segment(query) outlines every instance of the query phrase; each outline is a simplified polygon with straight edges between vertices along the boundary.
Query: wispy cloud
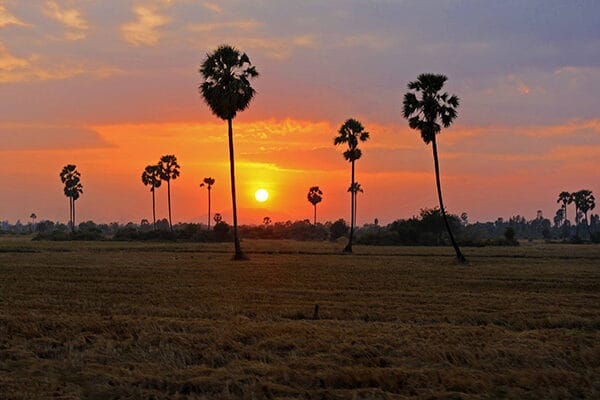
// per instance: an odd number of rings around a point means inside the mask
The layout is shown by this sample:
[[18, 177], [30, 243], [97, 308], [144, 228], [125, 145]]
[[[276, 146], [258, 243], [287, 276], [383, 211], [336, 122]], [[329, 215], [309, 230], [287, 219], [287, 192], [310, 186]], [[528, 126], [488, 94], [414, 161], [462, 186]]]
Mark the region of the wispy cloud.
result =
[[222, 11], [222, 9], [220, 5], [214, 2], [212, 2], [206, 1], [202, 3], [203, 7], [213, 12], [217, 13], [221, 13]]
[[27, 24], [22, 21], [18, 18], [11, 14], [7, 11], [4, 5], [0, 4], [0, 28], [7, 26], [13, 25], [20, 26], [27, 26]]
[[261, 26], [259, 22], [255, 20], [241, 20], [237, 21], [219, 22], [193, 24], [188, 27], [191, 32], [200, 33], [212, 32], [224, 30], [241, 30], [248, 31], [255, 30]]
[[121, 32], [124, 40], [136, 46], [140, 46], [144, 45], [149, 46], [156, 45], [159, 41], [161, 35], [159, 29], [170, 21], [168, 17], [160, 14], [154, 9], [149, 7], [138, 5], [133, 10], [136, 16], [136, 20], [122, 25]]
[[80, 75], [86, 75], [103, 78], [113, 75], [119, 71], [115, 68], [107, 66], [94, 67], [85, 62], [69, 62], [51, 63], [45, 62], [39, 55], [32, 55], [26, 58], [19, 57], [14, 55], [0, 42], [0, 83], [11, 83], [37, 81], [58, 80], [66, 79]]
[[80, 11], [74, 8], [61, 8], [56, 1], [47, 1], [45, 5], [45, 14], [63, 24], [67, 29], [65, 35], [66, 40], [79, 40], [84, 39], [89, 28], [88, 22], [83, 16]]

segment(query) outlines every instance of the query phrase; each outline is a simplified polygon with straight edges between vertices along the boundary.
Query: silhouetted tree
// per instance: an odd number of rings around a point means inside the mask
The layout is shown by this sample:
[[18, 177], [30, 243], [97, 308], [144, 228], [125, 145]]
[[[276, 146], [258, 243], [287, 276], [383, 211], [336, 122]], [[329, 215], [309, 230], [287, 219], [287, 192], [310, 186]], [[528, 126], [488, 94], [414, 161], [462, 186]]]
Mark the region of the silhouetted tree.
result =
[[317, 217], [317, 204], [321, 202], [322, 200], [323, 193], [318, 186], [312, 186], [314, 187], [310, 187], [307, 197], [308, 201], [313, 205], [314, 209], [314, 225], [316, 225]]
[[567, 205], [571, 203], [572, 202], [571, 197], [571, 193], [564, 191], [562, 191], [558, 196], [557, 203], [562, 203], [563, 215], [563, 221], [567, 221]]
[[[351, 163], [351, 189], [354, 185], [355, 181], [355, 161], [361, 158], [362, 154], [361, 150], [358, 147], [359, 142], [364, 142], [369, 138], [369, 134], [360, 122], [354, 119], [348, 119], [340, 128], [338, 132], [338, 136], [334, 138], [334, 145], [347, 144], [348, 148], [343, 154], [344, 158]], [[354, 219], [355, 213], [355, 197], [354, 193], [351, 193], [351, 220], [349, 240], [343, 251], [351, 253], [355, 221]]]
[[271, 218], [267, 216], [266, 215], [263, 219], [263, 223], [265, 226], [269, 226], [272, 222]]
[[251, 63], [247, 55], [228, 45], [221, 45], [213, 53], [208, 54], [199, 71], [205, 80], [200, 86], [201, 94], [211, 110], [216, 116], [228, 122], [229, 154], [233, 217], [233, 229], [235, 253], [233, 259], [240, 260], [248, 259], [242, 251], [238, 234], [235, 180], [234, 149], [232, 121], [239, 111], [247, 109], [256, 92], [250, 85], [250, 79], [258, 77], [258, 73], [256, 69]]
[[150, 185], [150, 190], [152, 194], [152, 203], [153, 223], [154, 231], [157, 227], [156, 221], [155, 202], [155, 190], [161, 186], [162, 181], [160, 177], [160, 167], [157, 163], [157, 165], [150, 165], [146, 166], [141, 176], [142, 183], [146, 186]]
[[354, 215], [353, 213], [354, 222], [356, 225], [356, 221], [357, 199], [357, 194], [360, 193], [364, 193], [364, 191], [361, 187], [360, 183], [356, 182], [355, 183], [351, 185], [348, 189], [348, 193], [349, 191], [354, 197]]
[[462, 253], [452, 233], [444, 207], [440, 179], [439, 166], [436, 137], [441, 131], [441, 126], [448, 128], [457, 117], [457, 109], [459, 105], [459, 98], [454, 95], [450, 96], [447, 92], [440, 93], [447, 79], [445, 75], [429, 74], [419, 74], [416, 81], [412, 81], [408, 85], [409, 92], [404, 95], [403, 106], [403, 117], [409, 120], [409, 127], [419, 131], [424, 142], [432, 145], [437, 190], [440, 207], [445, 225], [459, 262], [465, 263], [466, 259]]
[[162, 156], [158, 164], [159, 171], [159, 175], [160, 179], [167, 182], [168, 200], [169, 226], [172, 232], [173, 229], [172, 223], [171, 206], [170, 181], [177, 179], [180, 175], [179, 169], [180, 167], [177, 162], [175, 155], [166, 155]]
[[62, 183], [64, 184], [64, 195], [69, 198], [70, 213], [69, 220], [72, 232], [75, 232], [75, 202], [83, 192], [83, 187], [80, 181], [81, 179], [81, 174], [77, 170], [75, 165], [69, 164], [64, 166], [59, 175]]
[[211, 193], [212, 185], [214, 185], [215, 181], [215, 179], [211, 177], [206, 177], [200, 185], [200, 187], [204, 187], [206, 185], [208, 192], [208, 214], [207, 221], [208, 229], [210, 230], [211, 225], [210, 221], [211, 207]]
[[35, 230], [35, 220], [37, 219], [37, 215], [34, 213], [33, 212], [30, 216], [30, 217], [32, 221], [32, 232], [36, 231]]
[[217, 224], [222, 221], [222, 215], [220, 213], [216, 213], [213, 218], [216, 224]]
[[[573, 201], [576, 207], [576, 211], [580, 212], [583, 214], [586, 225], [591, 236], [591, 231], [589, 227], [588, 216], [588, 211], [595, 209], [595, 198], [590, 190], [580, 190], [580, 191], [573, 193]], [[579, 226], [580, 218], [577, 218], [577, 234], [579, 231]]]

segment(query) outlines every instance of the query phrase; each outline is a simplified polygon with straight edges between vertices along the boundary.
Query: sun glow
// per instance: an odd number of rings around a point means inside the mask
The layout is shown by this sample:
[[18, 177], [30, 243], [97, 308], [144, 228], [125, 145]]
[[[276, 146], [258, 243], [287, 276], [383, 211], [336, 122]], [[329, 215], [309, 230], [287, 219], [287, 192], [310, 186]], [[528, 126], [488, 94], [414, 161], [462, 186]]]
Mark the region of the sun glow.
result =
[[264, 189], [258, 189], [255, 193], [255, 199], [259, 202], [264, 202], [268, 199], [269, 195], [269, 193]]

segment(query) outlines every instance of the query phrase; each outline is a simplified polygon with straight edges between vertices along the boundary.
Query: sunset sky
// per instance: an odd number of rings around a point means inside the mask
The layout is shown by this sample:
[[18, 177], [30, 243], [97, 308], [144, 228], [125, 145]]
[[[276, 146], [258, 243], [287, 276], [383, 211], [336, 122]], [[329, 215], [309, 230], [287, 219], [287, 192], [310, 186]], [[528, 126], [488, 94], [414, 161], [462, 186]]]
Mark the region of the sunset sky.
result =
[[[424, 71], [448, 75], [447, 90], [462, 99], [457, 122], [439, 135], [442, 181], [447, 209], [454, 213], [468, 212], [470, 222], [520, 214], [531, 220], [539, 209], [552, 220], [558, 192], [588, 188], [600, 196], [600, 3], [596, 1], [529, 1], [288, 0], [233, 1], [171, 0], [37, 1], [0, 0], [0, 155], [4, 172], [0, 195], [0, 220], [27, 221], [33, 211], [39, 219], [68, 220], [68, 203], [58, 176], [63, 164], [75, 163], [82, 174], [84, 193], [77, 203], [77, 220], [133, 222], [151, 218], [151, 193], [139, 180], [144, 167], [168, 153], [177, 155], [182, 176], [172, 183], [174, 221], [206, 221], [207, 192], [198, 186], [204, 177], [214, 176], [213, 209], [231, 223], [226, 123], [213, 116], [198, 94], [199, 67], [206, 54], [225, 42], [246, 52], [261, 75], [253, 83], [258, 93], [250, 108], [234, 119], [240, 222], [258, 224], [267, 215], [274, 221], [312, 218], [312, 207], [305, 197], [310, 186], [319, 185], [325, 194], [317, 215], [320, 221], [349, 218], [350, 165], [332, 144], [338, 128], [350, 116], [361, 121], [371, 135], [357, 164], [357, 178], [365, 192], [358, 197], [358, 224], [372, 222], [375, 217], [384, 223], [418, 214], [420, 208], [437, 206], [431, 150], [401, 116], [401, 106], [407, 83]], [[166, 189], [157, 190], [158, 217], [166, 217]], [[258, 187], [269, 190], [270, 200], [259, 204], [253, 197]]]

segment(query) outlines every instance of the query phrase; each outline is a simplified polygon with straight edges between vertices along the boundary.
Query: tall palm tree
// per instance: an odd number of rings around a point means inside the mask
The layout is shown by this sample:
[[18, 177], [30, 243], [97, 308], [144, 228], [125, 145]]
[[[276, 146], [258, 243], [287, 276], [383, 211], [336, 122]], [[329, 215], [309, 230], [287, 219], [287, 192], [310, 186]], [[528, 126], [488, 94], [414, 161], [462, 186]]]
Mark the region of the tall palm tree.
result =
[[567, 217], [567, 205], [571, 203], [572, 202], [571, 197], [571, 193], [564, 191], [562, 191], [558, 196], [557, 203], [562, 203], [563, 215], [563, 221], [566, 221]]
[[354, 197], [354, 219], [356, 223], [356, 219], [357, 199], [357, 195], [360, 191], [360, 193], [364, 193], [364, 191], [361, 186], [360, 183], [356, 182], [348, 188], [348, 192], [352, 193]]
[[455, 95], [450, 95], [446, 92], [440, 93], [447, 79], [446, 75], [426, 73], [418, 76], [416, 81], [409, 82], [407, 86], [410, 91], [404, 95], [403, 106], [403, 117], [408, 119], [410, 128], [418, 130], [425, 144], [432, 144], [437, 191], [441, 213], [452, 244], [459, 262], [465, 263], [466, 259], [462, 253], [453, 235], [447, 217], [443, 201], [440, 178], [436, 135], [440, 133], [442, 126], [447, 129], [457, 117], [457, 109], [459, 105], [459, 98]]
[[[584, 219], [589, 232], [591, 233], [588, 221], [588, 211], [595, 209], [595, 198], [590, 190], [580, 190], [580, 191], [573, 193], [573, 200], [576, 206], [576, 210], [581, 212], [584, 216]], [[579, 230], [579, 220], [577, 227], [577, 233]]]
[[70, 213], [69, 222], [72, 232], [75, 232], [75, 202], [83, 192], [83, 187], [80, 181], [81, 179], [81, 174], [77, 170], [75, 165], [69, 164], [64, 166], [59, 175], [62, 183], [64, 184], [64, 195], [69, 198]]
[[228, 130], [231, 186], [234, 232], [235, 260], [244, 260], [248, 258], [242, 251], [238, 234], [235, 180], [234, 150], [232, 121], [236, 116], [238, 111], [243, 111], [247, 109], [256, 92], [250, 84], [250, 79], [256, 78], [259, 74], [246, 54], [229, 45], [221, 45], [213, 53], [209, 54], [202, 64], [199, 71], [204, 79], [199, 88], [204, 100], [214, 115], [228, 122]]
[[207, 186], [208, 194], [208, 213], [207, 222], [208, 228], [210, 231], [210, 225], [211, 225], [210, 221], [211, 207], [211, 193], [212, 185], [214, 185], [215, 181], [215, 179], [211, 177], [206, 177], [200, 185], [200, 187], [204, 187], [205, 185]]
[[31, 213], [30, 217], [32, 221], [32, 232], [35, 232], [35, 220], [37, 219], [37, 215], [35, 213]]
[[161, 186], [162, 181], [160, 177], [160, 167], [157, 163], [157, 165], [150, 165], [146, 166], [141, 176], [142, 183], [146, 186], [150, 186], [150, 190], [152, 194], [152, 202], [153, 222], [154, 230], [156, 230], [156, 223], [155, 200], [155, 190]]
[[[355, 181], [355, 161], [361, 158], [362, 154], [361, 150], [358, 147], [359, 142], [364, 142], [369, 138], [369, 134], [360, 122], [351, 118], [346, 121], [340, 128], [338, 132], [338, 136], [334, 138], [334, 145], [347, 144], [348, 148], [343, 154], [344, 158], [350, 162], [351, 162], [351, 187], [354, 187]], [[355, 198], [354, 193], [351, 193], [351, 226], [349, 240], [343, 251], [351, 253], [355, 221]]]
[[170, 185], [170, 181], [177, 179], [180, 175], [179, 171], [180, 167], [177, 162], [176, 155], [163, 155], [158, 164], [159, 171], [159, 175], [160, 179], [167, 182], [168, 199], [168, 203], [169, 225], [172, 232], [173, 229], [172, 223], [171, 206]]
[[310, 187], [307, 197], [308, 201], [313, 205], [314, 209], [314, 224], [315, 226], [317, 222], [316, 217], [317, 219], [317, 204], [321, 202], [322, 200], [323, 193], [318, 186], [312, 186], [314, 187]]

